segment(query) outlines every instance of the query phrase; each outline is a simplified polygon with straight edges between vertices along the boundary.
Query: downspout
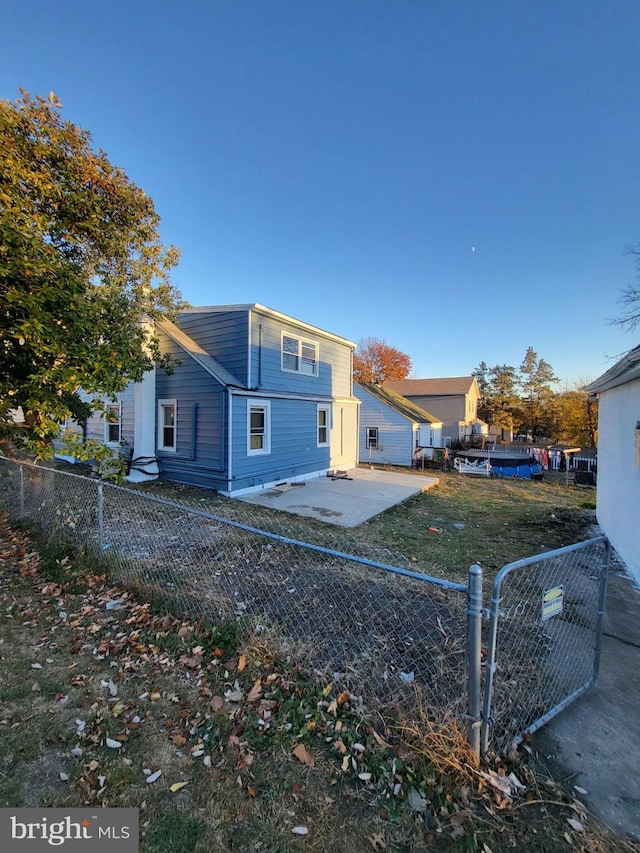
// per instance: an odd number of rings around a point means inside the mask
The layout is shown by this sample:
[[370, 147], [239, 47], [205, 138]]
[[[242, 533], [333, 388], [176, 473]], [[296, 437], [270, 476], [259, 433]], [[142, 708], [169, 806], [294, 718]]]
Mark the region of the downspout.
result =
[[246, 387], [251, 389], [252, 385], [252, 311], [248, 310], [248, 344], [247, 348], [248, 356], [247, 368]]
[[227, 402], [228, 400], [227, 422], [227, 491], [231, 491], [232, 471], [232, 416], [233, 398], [231, 388], [227, 387]]
[[258, 381], [257, 388], [261, 390], [262, 384], [262, 369], [263, 329], [263, 324], [260, 324], [259, 327], [258, 360]]

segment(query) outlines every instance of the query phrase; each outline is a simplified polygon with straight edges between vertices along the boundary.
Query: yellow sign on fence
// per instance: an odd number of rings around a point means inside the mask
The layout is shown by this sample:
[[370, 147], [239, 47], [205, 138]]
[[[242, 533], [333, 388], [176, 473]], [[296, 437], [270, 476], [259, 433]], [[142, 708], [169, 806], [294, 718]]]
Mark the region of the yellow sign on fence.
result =
[[559, 614], [563, 612], [563, 586], [558, 586], [547, 590], [543, 593], [542, 612], [542, 619], [543, 621]]

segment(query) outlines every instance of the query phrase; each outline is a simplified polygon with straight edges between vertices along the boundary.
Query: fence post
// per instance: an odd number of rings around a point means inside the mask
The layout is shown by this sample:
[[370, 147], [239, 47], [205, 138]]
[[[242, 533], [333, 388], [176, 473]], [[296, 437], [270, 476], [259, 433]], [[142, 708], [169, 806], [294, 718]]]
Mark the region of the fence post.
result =
[[102, 552], [104, 547], [104, 533], [103, 510], [104, 506], [103, 501], [103, 485], [102, 481], [98, 481], [98, 504], [97, 508], [98, 516], [98, 541], [100, 552]]
[[25, 506], [25, 495], [24, 472], [24, 467], [21, 463], [19, 466], [20, 477], [19, 478], [20, 484], [19, 488], [20, 490], [19, 497], [19, 510], [20, 518], [24, 518]]
[[471, 747], [476, 756], [480, 757], [480, 742], [482, 718], [481, 713], [481, 638], [482, 616], [482, 570], [480, 566], [474, 565], [469, 568], [468, 580], [467, 661], [468, 703], [468, 739]]

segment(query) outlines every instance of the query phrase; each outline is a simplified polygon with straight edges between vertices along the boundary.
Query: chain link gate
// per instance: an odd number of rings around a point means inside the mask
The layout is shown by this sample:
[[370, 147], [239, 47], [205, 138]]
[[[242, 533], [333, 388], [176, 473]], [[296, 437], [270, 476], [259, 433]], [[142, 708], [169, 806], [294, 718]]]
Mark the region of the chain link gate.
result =
[[609, 544], [604, 536], [505, 565], [496, 576], [492, 592], [481, 744], [482, 755], [488, 754], [489, 746], [504, 753], [545, 724], [593, 685], [598, 673], [609, 561]]

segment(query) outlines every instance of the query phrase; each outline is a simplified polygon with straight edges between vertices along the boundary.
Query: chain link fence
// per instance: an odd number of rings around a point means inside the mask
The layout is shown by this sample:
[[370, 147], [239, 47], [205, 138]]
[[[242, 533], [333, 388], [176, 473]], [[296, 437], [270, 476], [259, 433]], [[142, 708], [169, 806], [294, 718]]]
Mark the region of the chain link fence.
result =
[[[417, 689], [429, 716], [435, 722], [453, 718], [468, 731], [472, 748], [487, 753], [490, 746], [503, 753], [546, 722], [595, 683], [598, 667], [610, 546], [602, 537], [507, 565], [495, 577], [489, 623], [482, 632], [482, 575], [478, 566], [471, 567], [467, 585], [418, 573], [404, 556], [354, 540], [347, 531], [321, 527], [281, 513], [255, 515], [252, 506], [175, 486], [146, 490], [127, 488], [48, 467], [0, 460], [0, 505], [12, 519], [31, 520], [50, 541], [67, 541], [91, 550], [108, 570], [110, 579], [175, 612], [217, 623], [232, 619], [246, 639], [259, 634], [279, 653], [334, 681], [371, 708], [413, 707]], [[482, 633], [487, 654], [486, 667], [481, 668]]]
[[[0, 503], [12, 518], [33, 520], [49, 539], [69, 541], [91, 549], [108, 565], [110, 579], [136, 591], [141, 598], [164, 603], [176, 612], [213, 621], [234, 620], [246, 637], [258, 634], [284, 655], [305, 663], [374, 707], [414, 703], [416, 686], [434, 721], [453, 717], [464, 724], [468, 713], [467, 631], [468, 611], [467, 586], [421, 575], [399, 566], [383, 565], [379, 553], [360, 556], [249, 524], [238, 519], [245, 506], [227, 500], [227, 516], [158, 496], [48, 467], [0, 462]], [[296, 528], [293, 521], [287, 524], [289, 535]], [[479, 697], [479, 678], [473, 681]]]
[[504, 566], [496, 577], [492, 595], [483, 719], [482, 752], [488, 752], [490, 743], [501, 752], [505, 752], [542, 726], [593, 685], [598, 672], [609, 560], [609, 544], [603, 536]]

